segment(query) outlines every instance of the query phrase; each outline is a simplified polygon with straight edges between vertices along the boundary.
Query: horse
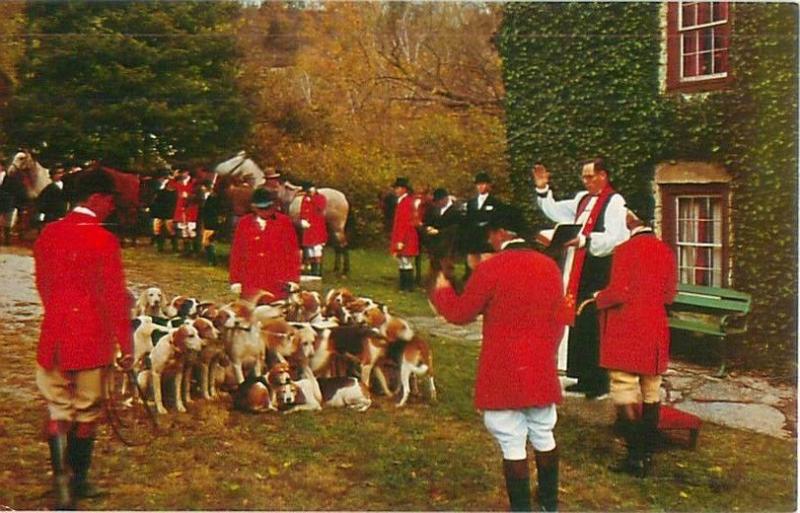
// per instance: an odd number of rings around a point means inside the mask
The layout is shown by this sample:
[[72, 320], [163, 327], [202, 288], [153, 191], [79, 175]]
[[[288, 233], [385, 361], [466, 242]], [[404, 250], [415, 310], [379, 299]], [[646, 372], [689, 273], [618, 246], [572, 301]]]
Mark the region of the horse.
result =
[[263, 171], [254, 161], [247, 157], [246, 152], [242, 151], [235, 156], [219, 164], [215, 167], [214, 172], [219, 175], [225, 177], [229, 180], [238, 179], [249, 184], [256, 189], [265, 183], [265, 175]]
[[20, 240], [24, 240], [24, 234], [31, 228], [32, 222], [36, 217], [35, 213], [36, 207], [35, 201], [43, 189], [52, 182], [47, 168], [43, 167], [28, 150], [22, 150], [15, 154], [7, 170], [9, 179], [19, 181], [25, 192], [25, 198], [18, 198], [18, 231]]
[[[344, 276], [348, 275], [350, 270], [350, 263], [346, 227], [349, 211], [349, 203], [344, 193], [336, 189], [325, 187], [316, 190], [326, 198], [325, 220], [330, 235], [332, 233], [335, 253], [334, 269], [335, 273], [341, 269]], [[299, 223], [303, 195], [298, 194], [302, 188], [285, 179], [278, 188], [278, 196], [286, 211], [292, 219]]]
[[[215, 166], [215, 172], [224, 178], [228, 184], [223, 193], [235, 215], [241, 215], [249, 210], [249, 204], [254, 190], [266, 182], [265, 174], [257, 164], [246, 156], [243, 151], [231, 158]], [[334, 272], [342, 271], [343, 275], [349, 274], [350, 264], [346, 226], [349, 213], [349, 203], [344, 193], [336, 189], [324, 187], [317, 190], [325, 197], [327, 202], [325, 214], [326, 224], [332, 239], [336, 255], [334, 267]], [[300, 210], [302, 195], [297, 193], [302, 189], [288, 180], [283, 180], [278, 183], [276, 191], [284, 212], [292, 218], [295, 224], [299, 224]]]

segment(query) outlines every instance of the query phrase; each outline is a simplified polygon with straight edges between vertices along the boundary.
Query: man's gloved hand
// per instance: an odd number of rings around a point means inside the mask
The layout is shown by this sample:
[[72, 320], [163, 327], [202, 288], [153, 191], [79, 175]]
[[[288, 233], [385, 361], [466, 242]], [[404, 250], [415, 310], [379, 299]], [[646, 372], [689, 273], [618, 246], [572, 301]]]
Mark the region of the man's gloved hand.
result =
[[242, 286], [241, 283], [234, 283], [230, 285], [230, 289], [232, 293], [239, 295], [240, 295], [242, 290]]
[[307, 229], [310, 228], [311, 225], [309, 221], [308, 220], [302, 219], [300, 222], [301, 226], [303, 229]]

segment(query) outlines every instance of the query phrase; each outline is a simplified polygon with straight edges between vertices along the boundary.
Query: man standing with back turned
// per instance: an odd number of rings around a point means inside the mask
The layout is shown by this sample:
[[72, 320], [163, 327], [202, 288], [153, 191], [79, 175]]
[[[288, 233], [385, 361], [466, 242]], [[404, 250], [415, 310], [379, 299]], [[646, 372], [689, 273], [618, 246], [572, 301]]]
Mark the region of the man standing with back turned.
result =
[[468, 281], [462, 294], [458, 295], [449, 281], [440, 272], [431, 295], [431, 301], [441, 315], [454, 324], [467, 324], [483, 313], [483, 337], [475, 386], [475, 407], [483, 411], [485, 426], [498, 442], [503, 454], [503, 469], [511, 511], [531, 511], [530, 482], [526, 446], [529, 439], [534, 449], [537, 472], [539, 506], [545, 511], [556, 511], [558, 502], [558, 451], [553, 433], [557, 418], [556, 405], [561, 399], [561, 390], [556, 367], [556, 350], [563, 331], [563, 296], [560, 275], [556, 264], [549, 258], [529, 248], [520, 235], [522, 230], [521, 216], [505, 207], [495, 211], [488, 220], [488, 241], [497, 253], [479, 264]]
[[[669, 330], [666, 305], [671, 304], [676, 293], [677, 275], [675, 257], [669, 246], [657, 238], [644, 219], [651, 210], [644, 207], [636, 209], [643, 219], [633, 213], [629, 214], [630, 239], [618, 247], [614, 254], [609, 285], [595, 294], [597, 307], [601, 314], [601, 341], [600, 364], [609, 371], [611, 398], [617, 410], [617, 418], [627, 446], [627, 456], [610, 469], [644, 478], [649, 472], [658, 432], [661, 376], [667, 369], [669, 358]], [[637, 411], [641, 395], [642, 415], [640, 420]]]
[[573, 199], [555, 201], [549, 185], [550, 173], [540, 164], [535, 165], [532, 172], [537, 194], [537, 205], [548, 218], [557, 223], [574, 223], [582, 226], [579, 236], [567, 243], [567, 251], [563, 271], [565, 298], [571, 313], [570, 327], [564, 337], [568, 338], [567, 375], [578, 379], [577, 383], [566, 388], [566, 390], [584, 393], [587, 399], [599, 398], [608, 392], [608, 379], [606, 371], [599, 367], [599, 339], [596, 309], [593, 303], [583, 309], [580, 315], [574, 316], [577, 306], [607, 284], [610, 269], [612, 252], [617, 245], [627, 240], [629, 234], [626, 224], [626, 210], [624, 198], [611, 187], [610, 174], [602, 158], [597, 157], [583, 163], [581, 177], [586, 191], [579, 192]]
[[38, 388], [47, 402], [49, 417], [46, 427], [56, 494], [56, 509], [73, 509], [75, 498], [93, 498], [102, 494], [88, 480], [97, 422], [102, 414], [102, 406], [104, 374], [113, 360], [118, 344], [124, 356], [119, 365], [127, 369], [132, 365], [132, 338], [129, 319], [131, 301], [126, 289], [119, 244], [116, 238], [100, 225], [114, 209], [114, 180], [102, 169], [87, 171], [78, 181], [76, 196], [78, 206], [64, 218], [46, 225], [34, 246], [36, 285], [44, 307], [44, 317], [38, 346], [36, 380]]

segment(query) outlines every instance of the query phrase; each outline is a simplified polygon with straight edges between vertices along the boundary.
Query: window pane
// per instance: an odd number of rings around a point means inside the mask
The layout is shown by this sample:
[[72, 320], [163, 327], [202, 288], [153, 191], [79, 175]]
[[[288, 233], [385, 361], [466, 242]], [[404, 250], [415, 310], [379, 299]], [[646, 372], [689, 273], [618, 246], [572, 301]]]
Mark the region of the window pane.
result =
[[713, 38], [713, 28], [709, 27], [701, 30], [699, 36], [700, 41], [699, 50], [702, 51], [708, 51], [712, 50]]
[[713, 21], [720, 21], [727, 20], [728, 16], [728, 2], [713, 2]]
[[698, 43], [698, 31], [690, 31], [683, 34], [683, 54], [690, 54], [698, 52], [697, 42]]
[[726, 31], [726, 27], [722, 26], [713, 27], [714, 35], [714, 50], [728, 49], [728, 37]]
[[696, 7], [697, 13], [697, 25], [705, 24], [710, 22], [711, 10], [710, 2], [699, 2]]
[[697, 76], [697, 60], [696, 55], [688, 55], [683, 58], [683, 77], [692, 77]]
[[697, 74], [701, 75], [712, 74], [712, 60], [713, 56], [711, 52], [703, 52], [698, 55], [698, 67]]
[[725, 50], [714, 52], [714, 73], [726, 73], [728, 70], [728, 52], [729, 51]]
[[682, 28], [696, 25], [696, 4], [687, 2], [683, 4], [681, 12], [682, 12]]

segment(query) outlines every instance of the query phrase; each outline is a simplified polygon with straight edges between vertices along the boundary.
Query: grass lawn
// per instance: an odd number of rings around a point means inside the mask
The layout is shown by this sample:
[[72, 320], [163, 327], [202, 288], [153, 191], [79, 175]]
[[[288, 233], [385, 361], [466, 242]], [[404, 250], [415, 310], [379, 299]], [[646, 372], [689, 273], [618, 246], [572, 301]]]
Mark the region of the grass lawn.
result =
[[[229, 402], [195, 402], [189, 413], [161, 416], [162, 434], [148, 447], [126, 448], [104, 428], [98, 441], [93, 474], [112, 494], [103, 500], [81, 502], [84, 509], [145, 510], [501, 510], [507, 509], [499, 452], [470, 401], [479, 346], [470, 341], [431, 337], [440, 401], [432, 406], [415, 399], [401, 410], [382, 397], [365, 413], [329, 409], [314, 413], [247, 415], [229, 411]], [[760, 435], [705, 423], [696, 451], [674, 446], [657, 455], [655, 477], [645, 480], [619, 476], [605, 469], [607, 464], [623, 452], [609, 428], [613, 416], [611, 403], [568, 398], [560, 408], [556, 436], [562, 456], [560, 496], [563, 511], [793, 511], [796, 507], [796, 444]], [[0, 386], [0, 450], [0, 507], [41, 510], [50, 504], [44, 495], [50, 483], [47, 449], [39, 434], [44, 410], [32, 380], [38, 323], [30, 321], [0, 328], [0, 354], [4, 363]], [[224, 267], [211, 268], [170, 254], [158, 255], [150, 246], [124, 250], [128, 282], [142, 286], [159, 285], [169, 295], [186, 294], [222, 302], [232, 299]], [[395, 312], [410, 316], [431, 315], [424, 293], [397, 294], [394, 261], [382, 251], [353, 250], [350, 278], [325, 277], [324, 289], [344, 284], [359, 294], [385, 301]]]

